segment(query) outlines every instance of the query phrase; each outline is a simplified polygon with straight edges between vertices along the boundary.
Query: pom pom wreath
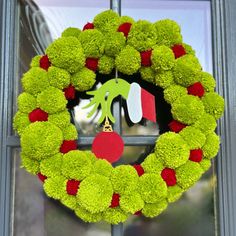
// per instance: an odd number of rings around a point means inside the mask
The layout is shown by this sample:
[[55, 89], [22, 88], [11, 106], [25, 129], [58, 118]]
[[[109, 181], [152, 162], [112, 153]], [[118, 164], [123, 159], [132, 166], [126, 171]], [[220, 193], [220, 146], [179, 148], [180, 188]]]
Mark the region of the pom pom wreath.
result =
[[68, 111], [66, 110], [62, 112], [49, 115], [48, 120], [51, 124], [52, 123], [62, 129], [70, 124], [70, 115]]
[[183, 192], [183, 189], [181, 188], [177, 185], [173, 186], [169, 186], [167, 192], [167, 198], [168, 202], [172, 203], [173, 202], [177, 201], [181, 196]]
[[202, 97], [204, 94], [205, 93], [204, 88], [200, 82], [198, 82], [194, 83], [193, 85], [191, 85], [187, 88], [188, 92], [188, 94], [200, 97]]
[[64, 140], [60, 148], [60, 152], [65, 154], [66, 153], [67, 153], [72, 150], [76, 150], [77, 148], [77, 141], [75, 140]]
[[162, 200], [156, 203], [149, 203], [145, 204], [144, 208], [142, 210], [142, 214], [147, 217], [151, 217], [151, 218], [156, 216], [162, 213], [167, 207], [167, 202], [166, 200]]
[[186, 54], [185, 47], [184, 49], [183, 45], [179, 44], [175, 44], [177, 45], [172, 46], [172, 50], [174, 54], [176, 59]]
[[47, 178], [47, 176], [41, 175], [43, 174], [39, 173], [37, 174], [39, 179], [40, 179], [41, 182], [45, 182], [45, 181]]
[[141, 58], [141, 65], [143, 66], [147, 66], [145, 67], [151, 66], [151, 60], [152, 50], [148, 50], [146, 51], [140, 52]]
[[204, 159], [200, 162], [199, 163], [204, 172], [208, 171], [210, 169], [211, 165], [211, 161], [208, 159]]
[[28, 114], [23, 113], [19, 111], [15, 114], [13, 122], [13, 126], [14, 130], [16, 130], [20, 136], [21, 135], [23, 135], [21, 134], [25, 131], [24, 130], [30, 123], [28, 116]]
[[112, 165], [107, 161], [105, 160], [99, 159], [97, 160], [96, 158], [96, 161], [93, 166], [93, 172], [98, 174], [103, 175], [107, 177], [110, 177], [111, 174], [113, 169]]
[[96, 58], [86, 58], [86, 62], [85, 66], [89, 69], [93, 71], [96, 71], [98, 67], [98, 59]]
[[209, 159], [215, 157], [217, 154], [219, 150], [220, 142], [220, 138], [216, 133], [213, 132], [209, 133], [206, 137], [206, 141], [203, 147], [202, 148], [204, 157], [209, 158]]
[[82, 180], [87, 177], [90, 173], [92, 169], [92, 164], [89, 158], [88, 157], [89, 154], [82, 151], [75, 150], [67, 153], [63, 156], [63, 159], [62, 166], [61, 170], [64, 176], [69, 179]]
[[128, 75], [131, 75], [137, 72], [141, 66], [141, 60], [140, 53], [136, 50], [133, 48], [129, 46], [126, 46], [118, 55], [115, 60], [116, 68], [121, 72]]
[[120, 204], [120, 195], [118, 194], [113, 194], [111, 203], [110, 207], [113, 208], [118, 207]]
[[97, 29], [104, 33], [114, 32], [117, 31], [120, 21], [119, 16], [118, 14], [111, 10], [108, 10], [96, 15], [93, 22], [96, 29]]
[[171, 49], [165, 46], [155, 46], [152, 52], [151, 60], [152, 62], [152, 67], [155, 71], [164, 70], [170, 70], [175, 64], [175, 58], [173, 53]]
[[186, 164], [183, 165], [177, 168], [176, 170], [177, 184], [183, 188], [185, 190], [187, 190], [189, 188], [199, 180], [203, 172], [202, 168], [201, 167], [198, 162], [187, 161]]
[[125, 211], [126, 212], [133, 214], [136, 212], [141, 210], [144, 206], [144, 202], [139, 193], [132, 193], [134, 194], [126, 195], [122, 195], [120, 198], [120, 205], [121, 209]]
[[73, 73], [77, 71], [83, 67], [85, 63], [85, 57], [80, 43], [78, 39], [74, 37], [61, 37], [63, 38], [56, 39], [46, 50], [46, 52], [50, 60], [54, 66], [64, 69], [70, 72], [71, 73]]
[[162, 160], [166, 167], [173, 168], [175, 168], [184, 164], [188, 160], [190, 151], [188, 145], [180, 135], [172, 132], [168, 132], [161, 135], [156, 142], [155, 151], [156, 156]]
[[44, 159], [54, 155], [59, 152], [59, 149], [62, 142], [62, 133], [60, 129], [54, 125], [48, 122], [35, 122], [26, 127], [21, 137], [21, 141], [22, 153], [27, 156], [33, 159], [38, 160]]
[[185, 43], [182, 43], [182, 45], [183, 45], [186, 52], [186, 54], [191, 54], [191, 55], [195, 56], [195, 50], [189, 45]]
[[110, 181], [107, 177], [97, 174], [95, 174], [90, 176], [81, 182], [77, 197], [78, 197], [78, 201], [81, 206], [87, 210], [92, 213], [96, 213], [104, 211], [105, 209], [109, 207], [112, 199], [113, 193], [113, 191], [112, 186]]
[[186, 88], [179, 85], [171, 85], [166, 89], [164, 91], [164, 99], [170, 104], [171, 104], [177, 100], [179, 98], [185, 95], [187, 95], [187, 90]]
[[88, 222], [94, 223], [99, 221], [102, 220], [102, 215], [99, 213], [91, 213], [83, 208], [81, 207], [77, 207], [75, 211], [76, 215], [83, 220], [83, 221]]
[[171, 111], [174, 119], [179, 121], [182, 123], [190, 125], [194, 123], [201, 118], [201, 117], [204, 112], [204, 108], [203, 104], [199, 98], [195, 96], [190, 95], [186, 95], [186, 96], [181, 97], [172, 104], [172, 108]]
[[110, 178], [113, 186], [114, 192], [121, 194], [129, 194], [134, 191], [136, 190], [138, 182], [138, 175], [135, 169], [131, 166], [126, 165], [122, 165], [113, 169], [113, 172]]
[[76, 180], [68, 180], [66, 186], [66, 190], [69, 195], [74, 195], [74, 197], [77, 193], [81, 182]]
[[200, 149], [194, 149], [196, 150], [191, 150], [190, 153], [189, 161], [190, 160], [194, 162], [201, 162], [203, 157], [203, 151]]
[[63, 88], [64, 94], [67, 100], [71, 100], [75, 99], [75, 95], [76, 91], [74, 86], [70, 85], [66, 88], [64, 90]]
[[160, 174], [161, 172], [164, 168], [162, 160], [155, 155], [155, 153], [152, 153], [148, 155], [142, 163], [141, 165], [143, 168], [145, 173], [153, 173]]
[[142, 176], [144, 174], [144, 170], [142, 166], [137, 164], [133, 165], [133, 166], [137, 172], [139, 176]]
[[154, 23], [154, 25], [156, 29], [156, 33], [157, 39], [156, 43], [159, 45], [164, 45], [168, 47], [171, 47], [175, 45], [176, 44], [181, 44], [182, 42], [182, 38], [180, 30], [180, 27], [175, 21], [167, 19], [163, 19], [165, 20], [161, 20]]
[[141, 67], [139, 71], [142, 79], [150, 83], [153, 83], [154, 85], [155, 81], [155, 71], [150, 67]]
[[172, 120], [168, 125], [168, 126], [170, 129], [172, 131], [176, 133], [178, 133], [186, 127], [186, 125], [182, 123], [175, 120]]
[[107, 222], [111, 224], [116, 224], [121, 223], [126, 221], [129, 215], [129, 214], [123, 211], [120, 207], [115, 207], [117, 208], [110, 208], [106, 210], [103, 214], [103, 219]]
[[40, 168], [40, 166], [39, 161], [32, 159], [21, 153], [21, 167], [23, 167], [30, 173], [36, 175], [38, 172], [39, 174]]
[[22, 93], [18, 96], [17, 101], [19, 111], [20, 111], [24, 113], [28, 113], [35, 109], [37, 106], [37, 102], [35, 98], [35, 97], [28, 93], [24, 92]]
[[90, 29], [94, 29], [94, 24], [89, 22], [86, 22], [88, 23], [84, 25], [83, 30], [83, 31], [86, 30]]
[[37, 96], [37, 103], [40, 108], [46, 112], [50, 114], [56, 113], [62, 111], [66, 109], [67, 100], [66, 99], [63, 92], [62, 91], [58, 89], [53, 87], [50, 87], [46, 89]]
[[206, 136], [199, 130], [193, 127], [189, 126], [185, 128], [179, 133], [181, 136], [183, 138], [190, 148], [191, 149], [197, 149], [201, 148], [204, 144], [206, 140]]
[[[73, 210], [77, 209], [75, 208], [78, 207], [77, 200], [76, 196], [72, 195], [68, 195], [66, 191], [65, 190], [60, 200], [62, 204], [71, 209]], [[66, 187], [65, 188], [66, 190]]]
[[96, 81], [95, 78], [96, 78], [96, 74], [92, 71], [90, 69], [84, 68], [83, 69], [74, 74], [71, 79], [72, 84], [73, 84], [78, 91], [85, 91], [91, 89]]
[[132, 17], [124, 15], [125, 16], [120, 16], [120, 25], [124, 23], [129, 23], [133, 24], [135, 21]]
[[104, 74], [110, 74], [115, 66], [115, 62], [113, 58], [111, 57], [109, 57], [105, 55], [103, 56], [99, 59], [98, 66], [99, 73]]
[[200, 73], [199, 71], [198, 77], [199, 75], [199, 79], [204, 88], [205, 91], [208, 92], [214, 92], [215, 86], [216, 86], [216, 82], [214, 78], [213, 79], [212, 75], [206, 72], [201, 71]]
[[48, 69], [51, 65], [51, 61], [50, 63], [49, 59], [47, 55], [45, 55], [41, 57], [39, 62], [40, 68], [44, 69], [44, 70], [48, 71]]
[[167, 196], [167, 188], [166, 184], [160, 175], [150, 173], [146, 173], [139, 178], [138, 188], [138, 192], [139, 192], [143, 200], [147, 203], [154, 203], [159, 201]]
[[62, 33], [61, 36], [64, 37], [78, 37], [80, 35], [81, 31], [79, 28], [71, 27], [66, 28]]
[[224, 100], [221, 96], [216, 93], [212, 92], [213, 93], [206, 93], [204, 97], [202, 99], [203, 105], [204, 103], [205, 110], [206, 112], [215, 117], [215, 119], [219, 119], [222, 115], [224, 111]]
[[133, 24], [129, 32], [128, 37], [127, 44], [133, 47], [140, 52], [148, 50], [152, 48], [156, 43], [156, 37], [155, 26], [151, 23], [145, 20], [139, 20]]
[[47, 76], [47, 72], [40, 68], [34, 67], [24, 74], [22, 80], [22, 84], [24, 91], [33, 95], [33, 96], [37, 96], [40, 92], [46, 89], [49, 85], [48, 79]]
[[39, 108], [35, 109], [31, 112], [29, 114], [29, 118], [30, 122], [43, 121], [47, 121], [48, 119], [48, 113], [44, 111]]
[[171, 72], [172, 71], [164, 71], [160, 73], [158, 73], [156, 74], [155, 79], [155, 84], [161, 87], [162, 88], [166, 89], [168, 87], [173, 84], [173, 76]]
[[41, 55], [37, 55], [33, 57], [31, 61], [30, 67], [32, 68], [33, 67], [39, 67], [40, 66], [39, 62], [42, 56]]
[[162, 179], [165, 181], [167, 186], [174, 186], [176, 183], [176, 179], [175, 170], [168, 168], [166, 168], [162, 170], [161, 175]]
[[131, 28], [132, 24], [133, 23], [127, 22], [125, 22], [121, 24], [118, 28], [118, 32], [122, 32], [125, 37], [127, 38]]
[[70, 124], [67, 126], [62, 128], [63, 138], [65, 140], [74, 140], [78, 138], [78, 134], [76, 129], [74, 125]]

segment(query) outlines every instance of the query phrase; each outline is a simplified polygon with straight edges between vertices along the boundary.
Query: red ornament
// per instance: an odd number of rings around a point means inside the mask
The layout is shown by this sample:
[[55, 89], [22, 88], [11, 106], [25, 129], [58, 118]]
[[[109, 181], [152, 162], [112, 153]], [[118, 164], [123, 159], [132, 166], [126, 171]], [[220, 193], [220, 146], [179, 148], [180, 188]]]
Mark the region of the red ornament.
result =
[[168, 125], [171, 131], [176, 132], [174, 133], [179, 133], [182, 129], [186, 127], [186, 125], [178, 121], [174, 120], [172, 120]]
[[196, 149], [194, 150], [190, 150], [190, 155], [189, 160], [193, 161], [194, 162], [201, 162], [201, 161], [203, 157], [203, 151], [200, 149]]
[[75, 87], [71, 85], [70, 85], [62, 91], [64, 91], [64, 94], [67, 100], [73, 100], [75, 97]]
[[142, 166], [137, 164], [134, 164], [133, 166], [136, 170], [139, 176], [142, 176], [144, 174], [144, 170]]
[[51, 66], [51, 61], [50, 63], [49, 59], [47, 55], [45, 55], [41, 57], [39, 63], [41, 68], [47, 71], [50, 66]]
[[172, 48], [172, 50], [174, 54], [176, 59], [186, 54], [185, 47], [184, 49], [183, 45], [179, 44], [181, 45], [174, 45]]
[[44, 181], [48, 178], [40, 173], [37, 174], [37, 175], [39, 179], [43, 182], [46, 182]]
[[142, 212], [141, 210], [136, 212], [135, 211], [134, 215], [139, 216], [143, 213]]
[[48, 119], [48, 113], [44, 111], [39, 108], [38, 108], [36, 109], [35, 109], [31, 112], [30, 112], [28, 116], [30, 121], [32, 122], [41, 121], [47, 121]]
[[79, 187], [79, 186], [81, 182], [77, 180], [69, 180], [67, 181], [66, 190], [69, 195], [76, 195], [78, 191]]
[[151, 60], [152, 50], [150, 50], [146, 51], [140, 52], [141, 58], [141, 65], [146, 67], [151, 66], [152, 62], [151, 64]]
[[204, 88], [200, 82], [197, 82], [187, 88], [188, 92], [188, 94], [194, 95], [195, 96], [202, 97], [204, 94], [205, 93]]
[[94, 29], [94, 24], [89, 22], [88, 23], [84, 25], [83, 30], [83, 31], [86, 30], [90, 29]]
[[86, 60], [86, 64], [85, 65], [87, 68], [91, 70], [96, 71], [98, 67], [98, 59], [96, 58], [87, 58]]
[[60, 152], [63, 153], [67, 153], [72, 150], [76, 150], [77, 148], [77, 144], [76, 140], [64, 140], [62, 144], [61, 143]]
[[118, 32], [122, 32], [126, 38], [128, 36], [130, 29], [132, 25], [132, 24], [128, 22], [124, 22], [126, 23], [121, 24], [118, 29]]
[[176, 179], [175, 170], [168, 168], [166, 168], [162, 170], [161, 175], [164, 181], [166, 182], [167, 186], [173, 186], [175, 185], [177, 181]]
[[111, 203], [110, 207], [113, 208], [114, 208], [118, 206], [119, 206], [120, 196], [119, 194], [113, 194]]

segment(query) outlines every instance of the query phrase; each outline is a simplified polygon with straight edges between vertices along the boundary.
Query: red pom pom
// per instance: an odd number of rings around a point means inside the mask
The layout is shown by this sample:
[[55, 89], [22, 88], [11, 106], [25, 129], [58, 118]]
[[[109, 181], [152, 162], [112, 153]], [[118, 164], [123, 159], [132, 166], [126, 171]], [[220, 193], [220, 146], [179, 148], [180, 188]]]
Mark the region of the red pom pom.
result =
[[175, 120], [172, 120], [168, 125], [171, 131], [178, 133], [184, 128], [186, 127], [186, 125], [182, 123]]
[[127, 22], [122, 24], [121, 24], [118, 29], [118, 32], [122, 32], [126, 38], [128, 36], [130, 29], [132, 25], [131, 23]]
[[172, 48], [173, 53], [174, 53], [176, 59], [186, 54], [186, 52], [183, 46], [181, 45], [174, 45]]
[[64, 140], [60, 148], [60, 152], [62, 153], [66, 153], [72, 150], [76, 150], [77, 148], [77, 144], [76, 140]]
[[98, 59], [96, 58], [87, 58], [86, 61], [86, 65], [85, 66], [89, 69], [95, 71], [97, 70], [98, 66]]
[[86, 30], [90, 29], [94, 29], [94, 24], [89, 22], [88, 23], [84, 25], [83, 30], [83, 31]]
[[143, 213], [142, 212], [141, 210], [136, 212], [135, 211], [134, 215], [139, 216]]
[[188, 92], [188, 94], [194, 95], [195, 96], [202, 97], [204, 94], [205, 93], [204, 88], [200, 82], [197, 82], [187, 88]]
[[166, 168], [162, 170], [161, 175], [164, 181], [166, 182], [167, 186], [173, 186], [175, 185], [177, 181], [176, 179], [175, 170], [168, 168]]
[[41, 121], [47, 121], [48, 119], [48, 113], [44, 111], [39, 108], [38, 108], [36, 109], [35, 109], [31, 112], [30, 112], [28, 116], [30, 121], [32, 122]]
[[50, 63], [49, 59], [47, 55], [45, 55], [41, 57], [39, 63], [40, 63], [40, 67], [45, 70], [49, 70], [48, 69], [51, 65], [51, 61]]
[[44, 181], [48, 178], [40, 173], [37, 174], [37, 175], [39, 179], [43, 182], [46, 182]]
[[66, 190], [69, 195], [76, 195], [79, 188], [79, 186], [81, 182], [77, 180], [69, 180], [67, 181]]
[[118, 206], [119, 206], [120, 195], [118, 194], [113, 194], [111, 203], [110, 207], [113, 208], [117, 207]]
[[202, 160], [203, 156], [203, 151], [200, 149], [196, 149], [194, 150], [190, 150], [190, 155], [189, 160], [190, 160], [194, 162], [200, 162]]
[[141, 62], [142, 66], [149, 67], [147, 66], [151, 66], [152, 62], [151, 64], [151, 60], [152, 50], [150, 50], [146, 51], [140, 52], [141, 58]]
[[142, 176], [144, 174], [144, 170], [142, 166], [137, 164], [134, 164], [133, 166], [136, 170], [139, 176]]
[[64, 93], [65, 96], [67, 100], [71, 100], [75, 98], [75, 87], [71, 85], [70, 84], [67, 88], [63, 89]]

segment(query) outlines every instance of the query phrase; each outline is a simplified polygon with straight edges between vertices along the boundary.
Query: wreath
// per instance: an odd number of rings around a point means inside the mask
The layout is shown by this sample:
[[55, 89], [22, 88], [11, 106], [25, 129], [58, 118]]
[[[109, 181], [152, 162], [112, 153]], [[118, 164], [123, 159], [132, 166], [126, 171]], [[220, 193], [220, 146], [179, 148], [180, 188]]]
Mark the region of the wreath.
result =
[[[87, 23], [82, 30], [75, 28], [67, 28], [46, 50], [45, 55], [38, 55], [32, 59], [31, 68], [22, 77], [23, 92], [18, 96], [18, 110], [14, 118], [14, 127], [20, 136], [22, 165], [30, 173], [36, 175], [42, 180], [45, 193], [73, 210], [78, 217], [87, 222], [95, 222], [104, 220], [112, 224], [123, 222], [132, 214], [142, 214], [147, 217], [155, 217], [165, 210], [168, 204], [174, 202], [200, 178], [211, 167], [211, 159], [217, 155], [220, 139], [215, 132], [217, 119], [222, 115], [224, 108], [224, 99], [215, 92], [215, 79], [208, 73], [203, 71], [193, 49], [182, 41], [180, 28], [176, 22], [166, 19], [151, 23], [145, 20], [134, 21], [131, 17], [117, 15], [114, 11], [108, 10], [96, 15], [92, 23]], [[134, 123], [139, 123], [141, 119], [145, 118], [155, 122], [155, 95], [139, 86], [140, 81], [150, 84], [163, 92], [164, 99], [171, 108], [172, 121], [168, 124], [169, 130], [160, 135], [156, 141], [154, 150], [141, 163], [113, 166], [112, 163], [118, 160], [123, 150], [123, 142], [117, 133], [113, 131], [109, 122], [115, 123], [110, 107], [114, 98], [120, 95], [127, 101], [130, 119]], [[85, 92], [92, 97], [89, 107], [94, 107], [88, 116], [92, 116], [100, 106], [102, 112], [98, 123], [105, 122], [104, 130], [96, 136], [91, 151], [82, 151], [77, 148], [78, 133], [70, 117], [69, 109], [78, 103], [78, 97]], [[113, 75], [115, 68], [119, 74], [119, 78], [103, 80], [101, 87], [94, 91], [87, 91], [94, 89], [99, 76]]]

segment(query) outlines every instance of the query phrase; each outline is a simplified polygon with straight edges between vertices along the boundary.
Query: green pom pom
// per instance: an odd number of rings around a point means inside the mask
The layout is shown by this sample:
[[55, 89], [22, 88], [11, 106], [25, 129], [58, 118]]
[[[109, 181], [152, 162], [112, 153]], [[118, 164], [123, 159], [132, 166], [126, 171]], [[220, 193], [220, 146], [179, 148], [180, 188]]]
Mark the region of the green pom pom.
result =
[[105, 55], [101, 57], [98, 62], [98, 69], [99, 73], [104, 74], [110, 74], [115, 66], [115, 62], [113, 58], [111, 57], [109, 57]]
[[182, 44], [184, 48], [186, 53], [189, 54], [196, 56], [195, 55], [195, 50], [192, 48], [193, 47], [185, 43], [182, 43]]
[[62, 159], [62, 155], [63, 154], [59, 153], [54, 156], [50, 157], [47, 159], [41, 161], [40, 164], [40, 172], [44, 175], [48, 177], [53, 177], [60, 176], [61, 174]]
[[47, 178], [44, 183], [43, 187], [45, 192], [48, 196], [57, 200], [61, 199], [62, 195], [63, 197], [64, 186], [65, 178], [62, 176], [57, 176], [53, 178]]
[[168, 132], [163, 134], [158, 138], [155, 148], [155, 153], [157, 157], [161, 159], [164, 163], [166, 167], [173, 168], [175, 168], [184, 164], [188, 160], [190, 151], [188, 145], [180, 135], [172, 132]]
[[216, 86], [216, 82], [212, 75], [206, 72], [200, 72], [199, 75], [200, 79], [199, 79], [204, 88], [205, 92], [214, 92], [214, 90]]
[[174, 119], [175, 119], [185, 124], [186, 124], [190, 125], [194, 123], [198, 120], [200, 119], [204, 112], [204, 108], [203, 104], [199, 98], [199, 97], [194, 96], [190, 95], [186, 95], [181, 97], [172, 104], [172, 108], [171, 111]]
[[31, 94], [35, 96], [45, 89], [49, 86], [49, 84], [47, 76], [47, 72], [40, 68], [34, 67], [24, 74], [22, 80], [22, 84], [24, 91]]
[[62, 111], [66, 109], [67, 100], [66, 99], [64, 93], [60, 90], [56, 88], [52, 87], [49, 87], [38, 95], [37, 98], [37, 102], [39, 107], [43, 110], [50, 114], [56, 113]]
[[63, 138], [65, 140], [74, 140], [78, 138], [78, 134], [75, 126], [71, 124], [67, 126], [62, 128]]
[[209, 158], [209, 159], [215, 157], [217, 154], [219, 150], [220, 146], [220, 137], [214, 132], [209, 133], [206, 137], [206, 141], [202, 149], [203, 151], [203, 153], [204, 157]]
[[210, 169], [211, 165], [211, 161], [208, 159], [205, 158], [200, 162], [199, 163], [204, 172], [208, 171]]
[[113, 32], [115, 33], [111, 33], [107, 35], [106, 34], [105, 45], [105, 54], [111, 57], [115, 57], [125, 46], [126, 44], [126, 38], [123, 34], [122, 32]]
[[62, 133], [60, 129], [54, 125], [48, 122], [35, 122], [26, 127], [21, 137], [21, 141], [22, 153], [27, 156], [33, 159], [39, 160], [47, 158], [54, 155], [59, 152], [60, 147], [62, 143]]
[[[61, 198], [61, 200], [60, 198], [62, 204], [71, 209], [74, 210], [78, 207], [77, 200], [76, 196], [68, 195], [66, 192]], [[67, 180], [63, 183], [65, 183], [64, 189], [66, 189], [66, 186]]]
[[145, 51], [152, 48], [156, 43], [156, 33], [155, 26], [151, 23], [145, 20], [139, 20], [133, 24], [130, 30], [128, 35], [128, 39], [127, 44], [133, 47], [140, 52]]
[[96, 213], [101, 212], [108, 208], [110, 206], [112, 198], [113, 192], [112, 186], [110, 181], [107, 177], [97, 174], [95, 174], [90, 176], [81, 182], [77, 197], [80, 205], [87, 210], [92, 213]]
[[50, 66], [48, 70], [48, 77], [50, 85], [57, 88], [61, 90], [69, 86], [70, 82], [70, 73], [69, 73], [65, 70], [60, 68], [54, 67], [56, 66]]
[[144, 206], [144, 202], [141, 197], [139, 193], [134, 192], [134, 193], [127, 195], [121, 195], [120, 200], [120, 205], [121, 209], [125, 211], [126, 212], [133, 214], [138, 211], [142, 209]]
[[103, 214], [103, 219], [107, 222], [111, 224], [115, 225], [119, 223], [125, 222], [127, 219], [129, 215], [129, 214], [123, 211], [120, 207], [115, 207], [117, 208], [108, 208]]
[[98, 30], [96, 29], [92, 29], [94, 30], [88, 30], [82, 31], [78, 39], [80, 40], [84, 53], [86, 57], [98, 58], [102, 56], [104, 52], [105, 46], [105, 38], [103, 34]]
[[121, 16], [120, 19], [120, 25], [124, 23], [131, 23], [131, 24], [135, 23], [135, 21], [132, 17], [128, 16]]
[[39, 161], [35, 160], [34, 160], [28, 157], [23, 154], [21, 154], [21, 167], [23, 167], [30, 173], [35, 175], [39, 173], [40, 171], [40, 166]]
[[215, 119], [219, 119], [222, 115], [224, 111], [224, 100], [221, 96], [216, 93], [212, 92], [213, 93], [206, 93], [202, 99], [203, 105], [204, 103], [205, 110], [206, 112], [215, 117]]
[[130, 193], [135, 191], [137, 187], [138, 179], [138, 175], [136, 171], [132, 166], [125, 165], [121, 165], [113, 169], [113, 172], [111, 176], [111, 181], [113, 186], [114, 192], [122, 194], [130, 194]]
[[170, 47], [176, 44], [181, 44], [182, 42], [182, 37], [180, 27], [175, 21], [167, 19], [163, 19], [165, 20], [161, 20], [154, 23], [155, 28], [156, 26], [157, 44], [160, 45], [164, 45], [168, 47]]
[[141, 165], [143, 168], [145, 173], [153, 173], [160, 174], [161, 172], [164, 168], [162, 160], [155, 155], [155, 153], [152, 153], [148, 155], [142, 163]]
[[70, 118], [71, 120], [69, 112], [67, 110], [59, 113], [57, 113], [53, 114], [48, 116], [48, 120], [51, 124], [52, 123], [62, 129], [70, 124]]
[[160, 201], [160, 199], [165, 198], [167, 195], [167, 188], [166, 184], [163, 180], [159, 174], [146, 173], [139, 177], [138, 190], [143, 200], [147, 203], [154, 203]]
[[80, 43], [78, 39], [74, 37], [61, 37], [63, 38], [56, 39], [46, 50], [47, 56], [48, 54], [49, 59], [54, 66], [67, 70], [71, 73], [73, 73], [84, 67], [85, 63], [85, 57]]
[[113, 169], [112, 165], [107, 161], [105, 160], [100, 160], [102, 159], [98, 160], [94, 163], [93, 168], [93, 172], [98, 174], [103, 175], [107, 177], [110, 177], [111, 174]]
[[165, 46], [155, 46], [152, 52], [151, 59], [152, 63], [152, 67], [155, 71], [164, 70], [170, 70], [175, 64], [175, 58], [174, 54], [171, 49]]
[[183, 192], [183, 190], [177, 185], [173, 186], [168, 187], [167, 194], [167, 198], [168, 202], [172, 203], [173, 202], [177, 201], [181, 196]]
[[188, 54], [186, 55], [181, 57], [174, 61], [176, 61], [175, 67], [173, 68], [173, 72], [174, 78], [176, 83], [181, 85], [185, 87], [187, 87], [199, 81], [200, 79], [198, 75], [198, 74], [201, 70], [201, 66], [197, 58], [194, 56], [190, 54]]
[[137, 72], [141, 66], [141, 57], [139, 52], [133, 48], [129, 46], [126, 46], [118, 55], [115, 60], [115, 62], [117, 69], [118, 70], [123, 73], [129, 75], [131, 75]]
[[93, 21], [93, 23], [96, 29], [97, 29], [104, 33], [114, 32], [117, 31], [120, 21], [119, 15], [113, 11], [111, 10], [106, 10], [108, 11], [103, 11], [103, 12], [96, 15]]
[[19, 111], [23, 112], [24, 113], [29, 113], [34, 110], [37, 106], [37, 102], [35, 97], [28, 93], [24, 92], [20, 94], [17, 99], [18, 107]]
[[31, 61], [30, 67], [39, 67], [40, 65], [40, 60], [42, 56], [41, 55], [37, 55], [33, 57]]
[[[74, 85], [76, 89], [77, 90], [83, 92], [81, 91], [86, 91], [92, 88], [95, 82], [96, 82], [95, 77], [96, 79], [96, 74], [91, 70], [87, 68], [83, 68], [83, 69], [74, 74], [73, 75], [71, 78], [72, 85]], [[88, 31], [87, 29], [86, 31]]]
[[146, 82], [153, 83], [154, 85], [155, 81], [155, 76], [156, 74], [154, 70], [150, 67], [141, 67], [139, 71], [143, 80], [148, 81]]
[[14, 130], [16, 130], [20, 136], [21, 134], [22, 136], [22, 132], [23, 133], [25, 128], [31, 123], [28, 117], [28, 114], [23, 113], [19, 111], [15, 114], [13, 122], [13, 126]]
[[165, 201], [164, 199], [156, 203], [146, 203], [143, 209], [142, 210], [142, 214], [147, 217], [151, 217], [152, 218], [160, 214], [166, 209], [168, 205], [166, 199]]
[[203, 172], [203, 171], [199, 163], [194, 162], [190, 161], [187, 161], [186, 164], [183, 165], [177, 168], [176, 171], [177, 184], [183, 188], [185, 190], [186, 190], [196, 183], [200, 178]]
[[64, 37], [70, 37], [70, 36], [74, 37], [78, 37], [80, 35], [81, 31], [79, 28], [71, 27], [70, 27], [66, 29], [62, 32], [61, 36]]
[[167, 71], [165, 72], [157, 73], [155, 77], [155, 84], [161, 87], [162, 88], [166, 89], [168, 87], [173, 84], [173, 76], [171, 71]]
[[88, 176], [89, 176], [90, 173], [92, 169], [92, 164], [89, 158], [88, 159], [89, 154], [82, 151], [74, 150], [67, 153], [63, 156], [62, 165], [61, 172], [62, 170], [63, 175], [69, 179], [82, 180]]
[[196, 149], [201, 149], [204, 144], [206, 140], [206, 136], [198, 129], [190, 126], [188, 126], [185, 128], [179, 133], [181, 136], [186, 142], [189, 146], [191, 150]]
[[170, 104], [174, 102], [179, 98], [183, 96], [187, 95], [187, 90], [186, 88], [179, 85], [172, 85], [170, 86], [166, 89], [164, 91], [164, 99]]
[[85, 222], [87, 222], [94, 223], [102, 220], [102, 216], [101, 213], [94, 213], [94, 214], [89, 212], [83, 208], [81, 207], [77, 207], [75, 210], [75, 214]]

